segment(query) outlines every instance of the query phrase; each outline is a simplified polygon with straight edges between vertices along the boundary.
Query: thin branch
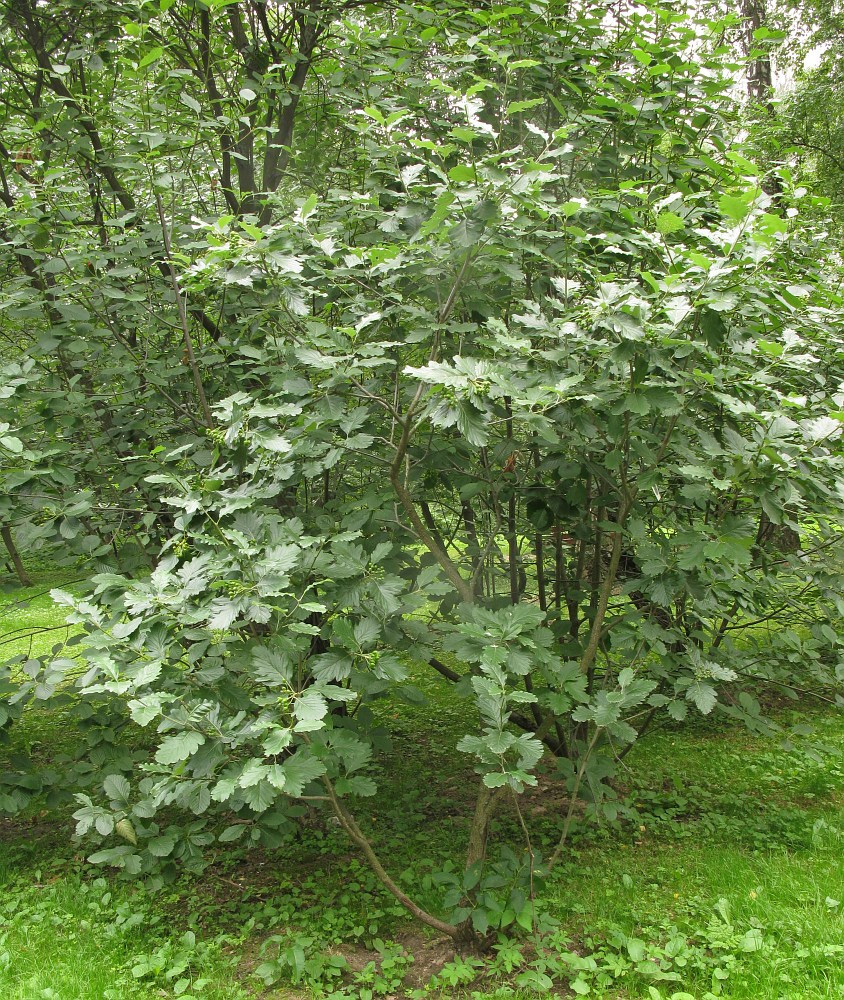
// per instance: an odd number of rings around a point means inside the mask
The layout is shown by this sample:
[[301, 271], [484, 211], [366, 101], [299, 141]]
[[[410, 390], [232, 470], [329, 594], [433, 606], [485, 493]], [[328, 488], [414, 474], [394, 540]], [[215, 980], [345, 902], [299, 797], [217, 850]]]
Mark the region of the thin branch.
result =
[[170, 235], [160, 194], [156, 191], [155, 199], [162, 230], [167, 266], [176, 299], [183, 336], [186, 356], [192, 373], [200, 405], [206, 426], [210, 428], [214, 427], [214, 421], [207, 399], [197, 362], [189, 329], [185, 304], [172, 259]]
[[568, 809], [559, 841], [548, 863], [548, 871], [553, 870], [567, 841], [577, 800], [577, 796], [587, 764], [597, 741], [601, 729], [596, 728], [592, 738], [584, 754], [575, 778]]
[[457, 938], [458, 928], [429, 913], [420, 907], [401, 889], [384, 868], [365, 834], [361, 830], [353, 816], [340, 801], [332, 784], [327, 776], [323, 776], [323, 782], [333, 811], [343, 829], [354, 843], [361, 849], [374, 872], [385, 887], [412, 915], [428, 926], [445, 934], [452, 938]]

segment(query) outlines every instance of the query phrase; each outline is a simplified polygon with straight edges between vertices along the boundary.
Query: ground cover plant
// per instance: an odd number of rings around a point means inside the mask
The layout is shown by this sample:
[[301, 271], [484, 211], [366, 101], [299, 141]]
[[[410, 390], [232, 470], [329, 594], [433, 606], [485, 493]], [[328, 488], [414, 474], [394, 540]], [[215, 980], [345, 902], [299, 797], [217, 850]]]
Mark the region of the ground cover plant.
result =
[[[521, 989], [636, 990], [659, 996], [688, 974], [696, 990], [719, 994], [738, 956], [765, 952], [765, 934], [724, 896], [690, 937], [662, 919], [641, 938], [619, 923], [571, 936], [554, 896], [627, 830], [690, 841], [699, 831], [757, 849], [833, 839], [835, 824], [780, 803], [765, 822], [747, 824], [747, 791], [731, 768], [721, 789], [676, 768], [666, 789], [630, 779], [652, 733], [725, 734], [728, 722], [824, 761], [802, 798], [829, 793], [835, 770], [782, 700], [841, 699], [842, 360], [839, 276], [823, 213], [792, 159], [752, 160], [743, 125], [761, 112], [759, 72], [777, 35], [751, 18], [754, 110], [736, 106], [738, 18], [691, 5], [681, 13], [650, 4], [380, 5], [352, 2], [20, 3], [2, 10], [0, 68], [7, 90], [0, 147], [4, 349], [2, 537], [20, 586], [40, 583], [29, 556], [37, 548], [69, 569], [25, 611], [9, 606], [8, 659], [0, 668], [0, 734], [13, 750], [0, 779], [0, 810], [12, 817], [71, 814], [87, 860], [156, 891], [232, 860], [293, 850], [297, 865], [350, 852], [353, 894], [326, 906], [300, 926], [289, 909], [262, 945], [255, 973], [267, 982], [366, 996], [396, 992], [413, 964], [402, 943], [380, 933], [406, 913], [457, 951], [436, 988], [458, 989], [491, 970]], [[132, 965], [133, 980], [162, 979], [184, 996], [206, 977], [187, 973], [198, 947], [191, 927]], [[444, 850], [402, 865], [407, 814]], [[368, 945], [363, 965], [323, 947], [332, 934]], [[195, 959], [216, 969], [224, 947]], [[394, 757], [403, 732], [416, 750]], [[29, 629], [23, 615], [51, 616]]]

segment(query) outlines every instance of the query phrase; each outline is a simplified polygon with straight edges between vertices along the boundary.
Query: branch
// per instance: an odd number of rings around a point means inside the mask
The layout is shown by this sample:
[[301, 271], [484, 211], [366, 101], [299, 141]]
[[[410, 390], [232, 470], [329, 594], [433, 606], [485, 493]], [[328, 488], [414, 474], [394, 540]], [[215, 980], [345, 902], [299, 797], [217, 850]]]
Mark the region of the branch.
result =
[[[200, 55], [203, 81], [214, 112], [215, 119], [219, 121], [222, 116], [222, 96], [217, 86], [211, 63], [210, 30], [210, 16], [208, 10], [203, 10], [200, 15]], [[223, 195], [229, 210], [237, 216], [240, 211], [239, 202], [232, 188], [231, 151], [234, 143], [227, 129], [223, 127], [220, 131], [221, 165], [221, 178]]]
[[822, 146], [814, 144], [802, 139], [792, 139], [791, 142], [792, 145], [810, 150], [821, 154], [831, 161], [838, 171], [844, 173], [844, 162], [838, 157]]
[[192, 373], [202, 413], [207, 427], [212, 428], [215, 423], [207, 400], [198, 366], [188, 325], [186, 309], [172, 259], [170, 234], [166, 222], [163, 205], [160, 194], [156, 191], [155, 195], [156, 205], [161, 225], [166, 257], [166, 263], [176, 300], [182, 330], [186, 356]]
[[[413, 428], [413, 418], [424, 391], [424, 383], [420, 382], [400, 424], [402, 432], [390, 470], [390, 481], [405, 512], [419, 538], [433, 555], [458, 592], [465, 603], [473, 604], [475, 595], [473, 583], [465, 580], [443, 546], [439, 544], [418, 514], [412, 497], [402, 477], [402, 469], [408, 449]], [[460, 269], [454, 280], [449, 294], [438, 314], [438, 325], [444, 324], [453, 309], [460, 289], [466, 276], [473, 254], [471, 249], [465, 256]], [[436, 333], [431, 353], [431, 361], [436, 355], [438, 344], [438, 335]]]
[[600, 731], [596, 726], [594, 734], [584, 754], [579, 768], [576, 775], [566, 816], [560, 838], [556, 847], [547, 864], [547, 868], [549, 872], [554, 868], [567, 841], [577, 800], [577, 796], [587, 764], [597, 742]]
[[426, 662], [442, 676], [453, 683], [456, 683], [463, 679], [461, 675], [436, 658], [432, 657]]
[[[308, 14], [315, 18], [319, 5], [312, 1], [307, 12], [299, 21], [299, 41], [296, 63], [287, 85], [288, 104], [281, 108], [278, 118], [278, 125], [274, 136], [268, 143], [265, 155], [262, 176], [262, 187], [265, 195], [276, 191], [288, 165], [297, 109], [312, 62], [313, 54], [321, 35], [321, 28], [308, 23]], [[259, 225], [266, 225], [270, 220], [272, 212], [270, 205], [265, 202], [259, 217]]]
[[323, 783], [327, 791], [329, 800], [335, 815], [348, 836], [361, 849], [375, 874], [392, 895], [415, 917], [425, 924], [453, 938], [458, 936], [458, 928], [438, 918], [419, 907], [395, 882], [383, 867], [372, 846], [352, 815], [340, 801], [328, 777], [323, 775]]
[[[604, 620], [616, 578], [622, 550], [622, 530], [632, 503], [631, 498], [626, 497], [619, 510], [617, 528], [613, 534], [613, 546], [609, 565], [599, 593], [595, 614], [592, 622], [588, 641], [581, 660], [580, 669], [583, 674], [587, 674], [592, 667], [599, 648]], [[596, 553], [596, 560], [600, 554]]]
[[48, 59], [43, 52], [34, 50], [38, 63], [48, 80], [48, 86], [70, 106], [76, 111], [80, 123], [90, 142], [95, 154], [94, 161], [122, 206], [127, 212], [134, 212], [136, 208], [135, 200], [122, 184], [113, 168], [103, 162], [105, 150], [93, 119], [82, 107], [60, 78], [56, 78]]

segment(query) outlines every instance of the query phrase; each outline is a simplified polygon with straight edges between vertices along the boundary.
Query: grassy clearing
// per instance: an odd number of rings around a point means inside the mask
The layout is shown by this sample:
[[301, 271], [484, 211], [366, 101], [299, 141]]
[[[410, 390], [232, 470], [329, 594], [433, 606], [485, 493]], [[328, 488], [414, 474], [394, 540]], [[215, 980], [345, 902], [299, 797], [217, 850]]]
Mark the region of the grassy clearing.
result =
[[[47, 883], [31, 881], [41, 873], [39, 869], [23, 868], [11, 877], [0, 879], [3, 901], [0, 905], [0, 986], [7, 1000], [102, 1000], [172, 996], [211, 995], [232, 1000], [245, 996], [219, 941], [204, 943], [190, 933], [171, 939], [162, 929], [163, 915], [147, 907], [137, 893], [109, 883], [106, 879], [84, 877], [68, 863], [71, 873], [59, 874], [54, 867]], [[213, 993], [205, 993], [205, 984], [214, 981]]]
[[[844, 996], [844, 865], [839, 830], [844, 827], [844, 720], [837, 714], [804, 706], [780, 710], [780, 722], [813, 724], [824, 743], [815, 760], [780, 750], [774, 741], [714, 724], [653, 733], [627, 758], [618, 789], [634, 808], [613, 826], [578, 828], [565, 861], [538, 893], [550, 925], [540, 945], [527, 935], [496, 947], [484, 963], [468, 958], [452, 960], [443, 943], [421, 934], [363, 866], [338, 828], [318, 817], [277, 851], [246, 852], [236, 844], [220, 850], [206, 871], [157, 888], [120, 880], [85, 863], [90, 846], [73, 841], [69, 805], [0, 822], [0, 996], [14, 1000], [103, 1000], [172, 997], [236, 1000], [327, 995], [370, 998], [417, 995], [485, 1000], [499, 996], [525, 1000], [555, 992], [629, 999], [720, 996], [742, 1000], [779, 1000]], [[360, 809], [360, 818], [396, 877], [423, 887], [423, 903], [436, 908], [440, 890], [429, 876], [450, 860], [458, 864], [467, 832], [472, 776], [463, 758], [449, 750], [465, 727], [465, 705], [444, 681], [426, 674], [418, 678], [430, 700], [423, 707], [379, 703], [377, 713], [391, 740], [377, 763], [380, 794]], [[45, 595], [54, 579], [39, 580], [34, 601], [23, 611], [20, 592], [8, 587], [0, 597], [0, 628], [15, 652], [37, 647], [62, 619]], [[61, 757], [75, 737], [60, 713], [34, 711], [14, 728], [10, 745], [0, 747], [0, 773], [18, 751]], [[524, 796], [523, 807], [535, 845], [547, 853], [558, 835], [565, 796], [547, 773], [538, 791]], [[518, 824], [512, 809], [505, 807], [494, 828], [495, 840], [519, 844]], [[36, 630], [30, 641], [20, 629]]]
[[65, 610], [55, 605], [50, 597], [50, 590], [56, 587], [73, 590], [81, 581], [76, 573], [32, 572], [33, 587], [22, 588], [12, 582], [10, 576], [0, 574], [0, 662], [18, 656], [37, 656], [50, 652], [54, 645], [65, 642], [72, 634], [65, 621]]

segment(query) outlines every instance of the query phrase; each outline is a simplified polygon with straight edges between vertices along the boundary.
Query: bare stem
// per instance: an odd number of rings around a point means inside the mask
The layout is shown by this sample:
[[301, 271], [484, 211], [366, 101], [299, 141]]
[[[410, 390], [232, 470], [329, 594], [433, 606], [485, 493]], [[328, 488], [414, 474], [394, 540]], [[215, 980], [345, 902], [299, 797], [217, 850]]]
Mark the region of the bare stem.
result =
[[577, 801], [577, 797], [585, 770], [592, 752], [597, 742], [600, 731], [597, 727], [584, 754], [577, 772], [572, 790], [568, 809], [559, 841], [548, 863], [548, 871], [552, 870], [556, 864], [566, 844], [570, 830]]
[[376, 875], [385, 887], [412, 915], [428, 926], [455, 939], [458, 935], [458, 928], [442, 920], [422, 909], [400, 888], [386, 871], [377, 856], [370, 842], [352, 815], [341, 802], [333, 786], [327, 776], [323, 776], [323, 782], [333, 811], [343, 829], [354, 843], [360, 848]]
[[[617, 527], [613, 534], [613, 545], [609, 564], [604, 581], [599, 592], [597, 605], [586, 647], [581, 660], [580, 669], [583, 674], [588, 674], [593, 664], [599, 648], [605, 618], [616, 577], [622, 551], [622, 532], [632, 501], [628, 498], [623, 501], [618, 514]], [[599, 558], [599, 553], [595, 553], [595, 560]]]
[[161, 195], [156, 191], [155, 196], [156, 204], [162, 230], [167, 266], [171, 282], [176, 299], [178, 311], [184, 342], [186, 359], [191, 370], [200, 406], [206, 426], [210, 428], [214, 426], [213, 417], [208, 403], [196, 358], [188, 324], [187, 314], [184, 300], [172, 259], [170, 234], [167, 225]]

